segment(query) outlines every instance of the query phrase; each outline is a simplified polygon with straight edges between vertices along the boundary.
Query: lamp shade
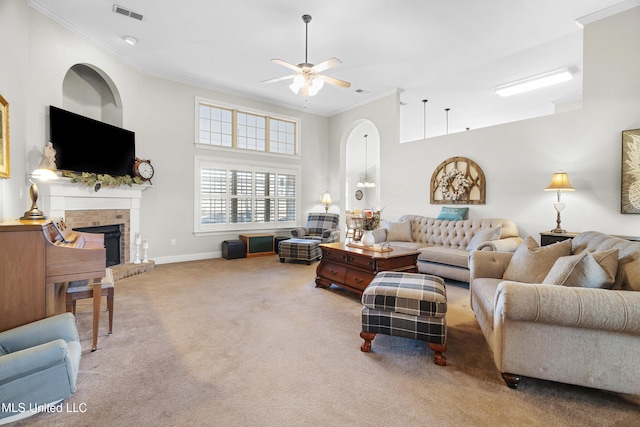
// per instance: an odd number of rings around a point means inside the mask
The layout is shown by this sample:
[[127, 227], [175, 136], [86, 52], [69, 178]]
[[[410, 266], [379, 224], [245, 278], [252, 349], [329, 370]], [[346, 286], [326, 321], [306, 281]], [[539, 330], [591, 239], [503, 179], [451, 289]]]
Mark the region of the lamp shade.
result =
[[545, 189], [545, 191], [575, 191], [575, 188], [569, 183], [567, 172], [559, 171], [553, 174], [552, 179], [549, 185]]
[[43, 181], [54, 180], [58, 179], [58, 177], [56, 173], [52, 170], [44, 168], [38, 168], [31, 173], [30, 176], [32, 178]]
[[332, 200], [330, 194], [327, 192], [325, 192], [322, 198], [321, 203], [326, 205], [331, 204], [332, 204]]
[[292, 84], [289, 86], [293, 93], [297, 95], [302, 88], [304, 87], [305, 83], [305, 79], [303, 75], [299, 74], [294, 77]]
[[329, 204], [332, 204], [332, 200], [330, 195], [328, 191], [324, 193], [321, 200], [321, 203], [325, 205], [325, 211], [328, 212]]

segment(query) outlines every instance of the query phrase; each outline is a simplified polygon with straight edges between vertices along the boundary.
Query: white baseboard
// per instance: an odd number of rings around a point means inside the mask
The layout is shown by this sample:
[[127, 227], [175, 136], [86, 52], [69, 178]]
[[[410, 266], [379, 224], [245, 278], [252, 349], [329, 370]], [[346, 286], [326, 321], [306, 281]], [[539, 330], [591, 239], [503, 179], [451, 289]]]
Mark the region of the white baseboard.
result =
[[188, 254], [175, 256], [159, 257], [154, 257], [153, 260], [157, 265], [162, 264], [168, 264], [172, 263], [194, 261], [207, 259], [220, 258], [222, 257], [222, 251], [217, 251], [215, 252], [210, 252], [194, 254]]

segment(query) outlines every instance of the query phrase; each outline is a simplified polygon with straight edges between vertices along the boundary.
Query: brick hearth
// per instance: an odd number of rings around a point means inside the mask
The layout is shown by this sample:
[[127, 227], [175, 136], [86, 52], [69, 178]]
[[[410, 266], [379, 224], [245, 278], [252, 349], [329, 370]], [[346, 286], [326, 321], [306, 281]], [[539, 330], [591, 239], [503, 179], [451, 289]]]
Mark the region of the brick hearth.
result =
[[116, 281], [132, 276], [153, 270], [155, 267], [155, 262], [151, 260], [145, 263], [135, 264], [131, 263], [115, 265], [110, 267], [111, 273], [112, 271], [114, 281]]

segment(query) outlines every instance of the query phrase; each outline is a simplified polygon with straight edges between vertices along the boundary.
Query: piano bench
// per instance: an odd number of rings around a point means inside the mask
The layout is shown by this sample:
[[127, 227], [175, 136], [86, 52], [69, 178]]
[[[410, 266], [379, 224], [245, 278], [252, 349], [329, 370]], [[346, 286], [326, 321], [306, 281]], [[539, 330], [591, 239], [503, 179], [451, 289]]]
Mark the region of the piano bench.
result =
[[[66, 295], [66, 311], [76, 314], [76, 301], [82, 299], [93, 298], [93, 287], [86, 284], [83, 285], [69, 286], [68, 285]], [[97, 284], [94, 286], [101, 286], [101, 296], [107, 296], [107, 310], [109, 314], [109, 328], [108, 333], [113, 334], [113, 319], [114, 297], [115, 289], [113, 281], [110, 283]], [[94, 330], [92, 352], [97, 348], [97, 335], [98, 331]]]

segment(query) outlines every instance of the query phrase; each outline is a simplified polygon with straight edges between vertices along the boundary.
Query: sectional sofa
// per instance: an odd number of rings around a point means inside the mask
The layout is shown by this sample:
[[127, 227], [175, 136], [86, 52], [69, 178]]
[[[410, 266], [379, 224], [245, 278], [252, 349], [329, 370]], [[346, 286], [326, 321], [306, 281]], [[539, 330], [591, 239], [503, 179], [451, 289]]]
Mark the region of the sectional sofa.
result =
[[469, 252], [473, 250], [513, 252], [522, 242], [515, 223], [506, 219], [488, 219], [446, 220], [416, 215], [404, 215], [396, 222], [383, 221], [380, 228], [374, 234], [378, 243], [387, 243], [392, 247], [402, 247], [415, 249], [421, 251], [418, 260], [418, 270], [423, 273], [436, 275], [445, 278], [466, 282], [470, 281], [469, 260]]

